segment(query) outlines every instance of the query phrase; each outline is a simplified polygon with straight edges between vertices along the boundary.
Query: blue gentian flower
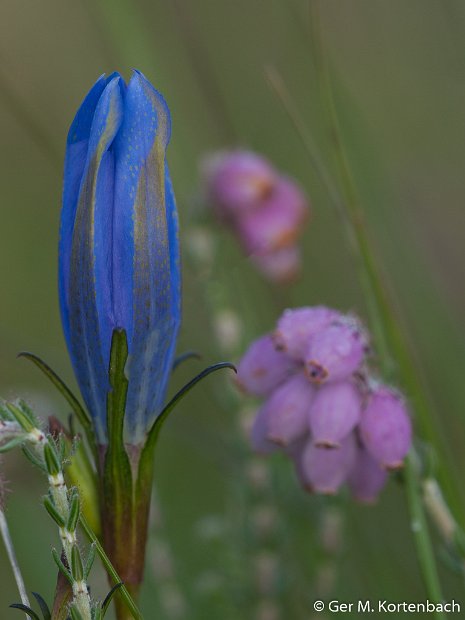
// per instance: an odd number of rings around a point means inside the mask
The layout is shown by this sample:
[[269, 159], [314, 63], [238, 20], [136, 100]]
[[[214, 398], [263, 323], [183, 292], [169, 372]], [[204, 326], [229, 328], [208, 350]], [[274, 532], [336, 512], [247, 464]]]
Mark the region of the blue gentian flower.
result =
[[125, 419], [125, 440], [133, 445], [141, 443], [164, 402], [173, 359], [180, 320], [180, 270], [176, 206], [165, 155], [170, 136], [170, 115], [166, 102], [141, 73], [135, 71], [127, 86], [120, 75], [102, 76], [89, 92], [78, 111], [69, 131], [66, 154], [59, 254], [59, 282], [62, 323], [73, 366], [84, 400], [93, 420], [97, 441], [106, 444], [106, 398], [110, 388], [108, 374], [112, 334], [114, 329], [124, 329], [127, 335], [128, 355], [125, 372], [129, 381]]

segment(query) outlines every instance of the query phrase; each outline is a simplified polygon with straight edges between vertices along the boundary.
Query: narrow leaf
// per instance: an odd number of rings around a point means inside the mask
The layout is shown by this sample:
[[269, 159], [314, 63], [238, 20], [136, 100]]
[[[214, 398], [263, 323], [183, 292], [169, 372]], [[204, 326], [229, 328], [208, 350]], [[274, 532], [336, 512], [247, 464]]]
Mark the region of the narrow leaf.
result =
[[109, 379], [111, 389], [107, 397], [107, 421], [108, 447], [105, 455], [104, 470], [104, 502], [105, 510], [112, 520], [115, 538], [123, 543], [125, 525], [131, 517], [133, 496], [132, 489], [132, 471], [123, 436], [128, 381], [125, 375], [125, 368], [128, 352], [126, 332], [118, 329], [113, 331], [110, 356]]
[[73, 580], [71, 575], [67, 568], [65, 566], [60, 558], [56, 549], [52, 549], [52, 556], [58, 568], [62, 574], [66, 577], [72, 587], [73, 584]]
[[72, 392], [64, 382], [41, 358], [30, 352], [20, 352], [17, 356], [27, 359], [35, 364], [47, 377], [55, 386], [69, 404], [79, 420], [84, 429], [92, 429], [92, 422], [90, 417], [86, 411]]
[[1, 402], [0, 400], [0, 419], [4, 420], [5, 421], [15, 421], [14, 417], [8, 409], [6, 405], [7, 405], [7, 402], [2, 400]]
[[119, 589], [123, 586], [123, 582], [118, 582], [120, 583], [115, 584], [109, 592], [105, 598], [103, 602], [101, 607], [102, 613], [102, 617], [104, 617], [106, 613], [114, 595], [118, 589]]
[[43, 462], [37, 456], [34, 451], [29, 448], [28, 446], [24, 445], [22, 449], [22, 450], [24, 454], [32, 464], [36, 466], [43, 471], [46, 472], [46, 469]]
[[158, 436], [163, 425], [174, 408], [194, 386], [211, 374], [222, 369], [230, 369], [237, 373], [235, 366], [229, 362], [220, 362], [206, 368], [183, 387], [166, 405], [153, 424], [148, 434], [147, 439], [141, 454], [137, 482], [137, 496], [142, 496], [146, 493], [152, 482], [152, 475], [153, 455]]
[[4, 453], [24, 443], [24, 436], [20, 436], [12, 439], [0, 447], [0, 453]]
[[71, 532], [75, 532], [79, 518], [80, 512], [80, 500], [78, 492], [74, 492], [71, 499], [70, 504], [68, 520], [66, 525], [66, 529]]
[[20, 399], [17, 404], [20, 409], [28, 418], [35, 427], [39, 427], [39, 420], [35, 413], [34, 412], [23, 399]]
[[19, 407], [12, 403], [6, 403], [6, 407], [19, 425], [28, 433], [32, 431], [35, 427], [35, 425], [28, 415]]
[[206, 368], [184, 386], [178, 392], [168, 403], [164, 408], [153, 424], [148, 434], [148, 438], [146, 444], [154, 444], [163, 425], [171, 412], [187, 394], [195, 386], [209, 375], [217, 371], [224, 369], [230, 369], [237, 373], [235, 366], [229, 362], [220, 362]]
[[73, 544], [71, 552], [71, 572], [72, 576], [75, 581], [83, 581], [84, 571], [81, 555], [77, 544]]
[[65, 521], [59, 513], [53, 503], [50, 497], [46, 496], [43, 501], [45, 508], [51, 517], [56, 523], [60, 527], [65, 527]]
[[51, 613], [49, 608], [47, 604], [41, 595], [35, 592], [32, 592], [32, 593], [36, 600], [41, 610], [43, 616], [43, 620], [51, 620]]
[[52, 476], [56, 476], [62, 470], [61, 465], [59, 461], [57, 452], [55, 446], [49, 440], [44, 447], [44, 455], [45, 463], [48, 474]]
[[194, 351], [186, 351], [175, 358], [175, 359], [172, 366], [172, 371], [176, 370], [178, 367], [186, 361], [190, 359], [201, 359], [201, 355], [198, 352]]
[[12, 604], [8, 607], [18, 609], [25, 612], [28, 615], [33, 619], [31, 620], [41, 620], [37, 613], [35, 612], [29, 607], [20, 603], [14, 603], [16, 604]]
[[84, 579], [87, 581], [95, 559], [96, 555], [96, 546], [94, 542], [90, 547], [86, 563], [84, 569]]

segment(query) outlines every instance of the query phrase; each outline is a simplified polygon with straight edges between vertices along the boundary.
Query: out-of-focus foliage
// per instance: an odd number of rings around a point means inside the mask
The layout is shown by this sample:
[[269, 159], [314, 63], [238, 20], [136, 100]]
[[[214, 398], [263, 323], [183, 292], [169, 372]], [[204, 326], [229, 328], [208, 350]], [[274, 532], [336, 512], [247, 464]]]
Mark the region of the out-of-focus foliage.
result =
[[[264, 65], [274, 64], [283, 75], [301, 113], [318, 140], [327, 147], [323, 111], [319, 102], [304, 0], [175, 1], [83, 0], [3, 0], [0, 12], [0, 180], [2, 207], [0, 234], [0, 392], [6, 397], [22, 394], [44, 414], [68, 414], [66, 406], [33, 368], [15, 357], [24, 348], [38, 353], [75, 387], [59, 321], [56, 278], [62, 163], [67, 129], [82, 95], [99, 74], [117, 69], [127, 76], [132, 66], [141, 69], [164, 94], [171, 108], [173, 129], [169, 158], [179, 208], [184, 254], [184, 317], [180, 349], [199, 349], [208, 363], [223, 355], [212, 338], [210, 308], [227, 306], [239, 314], [248, 339], [270, 329], [284, 305], [326, 304], [365, 315], [365, 307], [337, 219], [293, 129], [264, 79]], [[323, 3], [322, 20], [336, 78], [337, 101], [353, 171], [375, 242], [403, 315], [437, 413], [437, 419], [456, 476], [464, 469], [465, 340], [462, 333], [464, 311], [465, 149], [465, 6], [461, 1], [411, 0], [330, 0]], [[229, 236], [210, 221], [216, 255], [214, 268], [209, 272], [198, 268], [189, 251], [190, 232], [199, 219], [198, 160], [208, 150], [234, 145], [262, 151], [277, 167], [295, 176], [312, 198], [314, 219], [304, 232], [304, 274], [297, 286], [278, 294], [261, 280]], [[175, 557], [180, 583], [197, 603], [184, 617], [207, 619], [209, 609], [199, 576], [225, 564], [212, 543], [203, 541], [193, 524], [207, 515], [245, 517], [230, 497], [237, 475], [237, 465], [222, 444], [235, 425], [222, 380], [211, 380], [181, 405], [161, 440], [155, 467], [165, 526]], [[350, 601], [359, 599], [423, 600], [424, 596], [410, 536], [404, 496], [393, 481], [374, 509], [349, 504], [334, 598]], [[18, 455], [5, 460], [12, 491], [7, 511], [27, 586], [50, 599], [56, 574], [49, 547], [56, 544], [55, 532], [39, 502], [42, 481]], [[305, 567], [308, 580], [322, 554], [315, 528], [324, 502], [293, 493], [294, 475], [278, 460], [280, 491], [276, 501], [291, 557]], [[5, 606], [17, 599], [8, 564], [0, 551], [0, 617], [18, 617]], [[173, 389], [198, 371], [192, 360], [176, 372]], [[446, 597], [460, 599], [460, 584], [446, 570]], [[142, 602], [150, 610], [154, 588], [147, 588]], [[304, 579], [305, 597], [312, 601], [312, 586]], [[103, 576], [94, 586], [97, 594], [106, 590]], [[152, 552], [148, 550], [149, 580]]]

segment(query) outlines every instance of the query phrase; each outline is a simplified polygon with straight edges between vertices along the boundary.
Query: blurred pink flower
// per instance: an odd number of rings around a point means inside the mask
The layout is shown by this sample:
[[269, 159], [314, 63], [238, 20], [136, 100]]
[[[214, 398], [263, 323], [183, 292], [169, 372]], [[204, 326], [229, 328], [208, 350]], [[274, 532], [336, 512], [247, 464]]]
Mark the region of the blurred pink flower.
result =
[[303, 224], [310, 212], [308, 199], [295, 181], [275, 170], [268, 161], [254, 153], [242, 150], [216, 153], [207, 158], [203, 164], [203, 176], [207, 201], [220, 220], [228, 225], [238, 239], [246, 254], [251, 257], [256, 267], [270, 280], [282, 283], [294, 279], [300, 271], [300, 254], [297, 243], [302, 231]]

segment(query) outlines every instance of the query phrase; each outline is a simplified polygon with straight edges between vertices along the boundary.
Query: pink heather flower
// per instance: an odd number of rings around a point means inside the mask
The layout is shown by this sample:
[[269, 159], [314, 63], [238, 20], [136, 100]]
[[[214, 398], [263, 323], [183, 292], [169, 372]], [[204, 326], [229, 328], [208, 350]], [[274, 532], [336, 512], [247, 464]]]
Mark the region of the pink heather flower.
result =
[[272, 166], [263, 158], [252, 152], [238, 150], [230, 152], [221, 152], [207, 159], [204, 164], [203, 169], [209, 199], [216, 209], [219, 215], [228, 218], [259, 207], [264, 199], [269, 195], [274, 186], [277, 175]]
[[365, 358], [368, 352], [368, 337], [361, 324], [354, 318], [323, 306], [287, 309], [278, 321], [275, 331], [254, 341], [240, 362], [237, 381], [242, 390], [264, 397], [265, 401], [255, 418], [251, 434], [252, 445], [257, 452], [267, 454], [280, 448], [293, 462], [301, 485], [314, 493], [335, 494], [343, 484], [347, 483], [355, 499], [364, 502], [373, 502], [386, 482], [389, 469], [400, 468], [411, 444], [412, 430], [405, 403], [395, 391], [374, 381], [366, 375]]
[[340, 447], [332, 449], [318, 447], [310, 440], [305, 447], [299, 456], [300, 460], [297, 465], [298, 474], [302, 477], [308, 490], [324, 494], [335, 494], [346, 480], [355, 462], [356, 450], [356, 441], [352, 432], [341, 443]]
[[367, 503], [371, 503], [375, 502], [379, 493], [386, 483], [388, 474], [370, 454], [362, 446], [358, 447], [354, 466], [348, 478], [348, 484], [354, 498], [361, 502]]
[[366, 406], [362, 414], [360, 426], [360, 433], [362, 441], [366, 449], [381, 466], [388, 469], [395, 469], [401, 467], [412, 442], [412, 427], [404, 400], [393, 390], [386, 386], [380, 385], [373, 390], [369, 396]]
[[285, 284], [294, 281], [300, 272], [301, 262], [300, 249], [296, 246], [292, 246], [262, 254], [254, 254], [251, 259], [261, 273], [269, 279], [278, 283]]
[[265, 396], [282, 383], [295, 369], [295, 365], [293, 361], [281, 352], [276, 350], [272, 339], [270, 335], [265, 335], [253, 342], [243, 357], [238, 365], [236, 383], [243, 391], [256, 396]]
[[239, 237], [246, 251], [251, 254], [267, 252], [267, 253], [287, 247], [292, 246], [296, 241], [301, 232], [302, 224], [308, 212], [308, 207], [302, 194], [293, 183], [286, 179], [278, 180], [268, 197], [264, 199], [259, 207], [241, 215], [236, 224]]
[[274, 341], [278, 349], [286, 353], [295, 360], [303, 361], [306, 352], [312, 337], [324, 328], [328, 326], [331, 321], [341, 316], [338, 312], [323, 306], [317, 306], [313, 307], [306, 307], [285, 310], [283, 314], [278, 321], [276, 329], [273, 334]]
[[277, 444], [287, 446], [308, 433], [308, 412], [314, 396], [314, 389], [301, 371], [287, 380], [272, 393], [266, 404], [267, 420], [267, 438]]
[[271, 280], [283, 283], [293, 279], [300, 270], [300, 256], [296, 246], [296, 242], [301, 233], [303, 223], [309, 212], [309, 203], [304, 193], [297, 183], [290, 178], [280, 174], [263, 158], [251, 152], [239, 150], [220, 153], [211, 157], [205, 161], [203, 168], [207, 199], [220, 218], [229, 225], [247, 254], [251, 256], [261, 272]]
[[272, 442], [268, 439], [268, 418], [267, 403], [265, 403], [259, 410], [254, 420], [251, 431], [251, 443], [254, 450], [260, 454], [268, 454], [278, 449], [277, 444]]
[[333, 323], [316, 333], [309, 343], [305, 356], [306, 371], [310, 380], [316, 383], [322, 383], [326, 381], [338, 381], [349, 377], [361, 366], [366, 352], [367, 344], [366, 336], [360, 324], [351, 318]]
[[361, 412], [361, 399], [358, 389], [349, 381], [327, 384], [318, 390], [309, 410], [309, 423], [314, 445], [321, 447], [334, 448], [339, 446], [344, 438], [353, 430], [360, 420]]

